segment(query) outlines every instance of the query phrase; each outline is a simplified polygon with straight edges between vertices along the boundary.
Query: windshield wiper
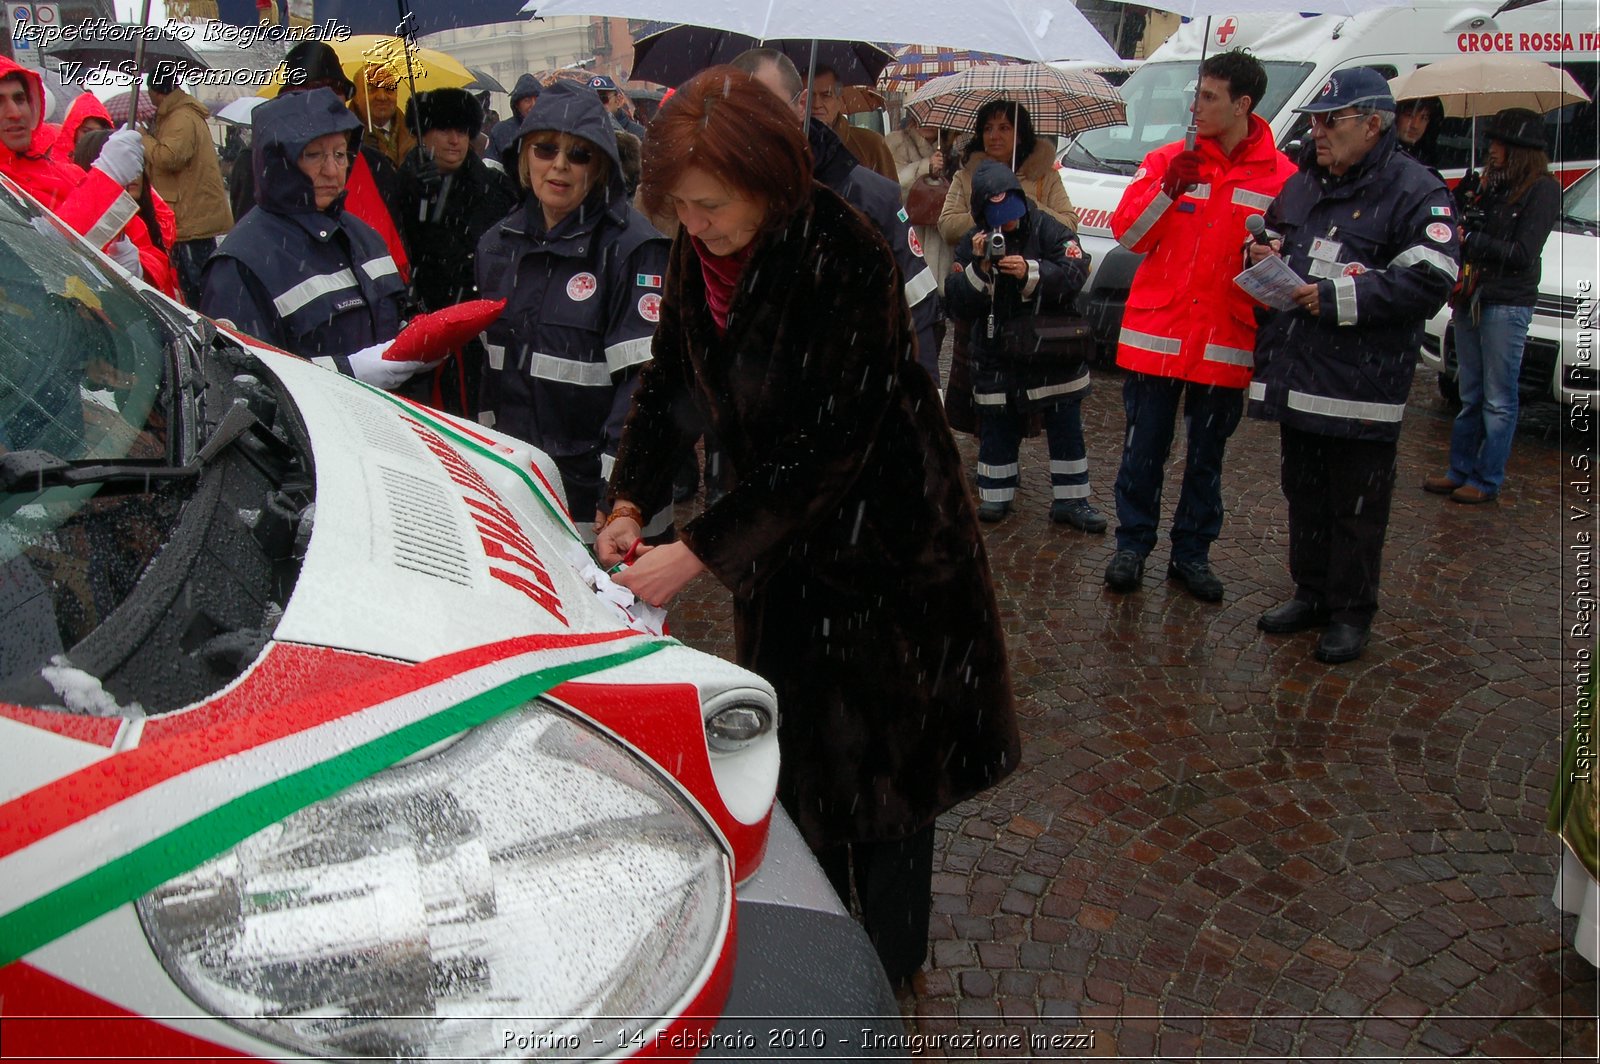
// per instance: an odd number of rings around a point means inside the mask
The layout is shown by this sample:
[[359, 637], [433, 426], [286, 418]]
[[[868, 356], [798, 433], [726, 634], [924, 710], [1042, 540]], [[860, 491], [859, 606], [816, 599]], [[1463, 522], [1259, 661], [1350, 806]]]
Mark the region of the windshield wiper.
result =
[[252, 431], [272, 449], [292, 452], [292, 448], [272, 434], [250, 410], [246, 402], [241, 399], [235, 401], [190, 464], [179, 466], [108, 461], [98, 459], [66, 460], [46, 450], [12, 451], [0, 456], [0, 493], [9, 494], [38, 492], [53, 487], [77, 487], [94, 484], [111, 485], [144, 484], [147, 491], [150, 481], [187, 479], [198, 476], [204, 467], [220, 453]]
[[70, 461], [44, 450], [22, 450], [0, 455], [0, 492], [7, 494], [39, 492], [54, 487], [78, 487], [92, 484], [147, 483], [153, 480], [183, 479], [198, 475], [199, 466], [170, 466], [136, 463], [120, 463], [90, 460]]
[[1120, 160], [1106, 160], [1097, 156], [1079, 142], [1075, 141], [1070, 149], [1081, 153], [1085, 156], [1103, 172], [1115, 174], [1131, 173], [1131, 163]]
[[1101, 159], [1079, 142], [1075, 141], [1071, 149], [1080, 152], [1090, 160], [1090, 162], [1100, 167], [1107, 172], [1115, 172], [1105, 161]]

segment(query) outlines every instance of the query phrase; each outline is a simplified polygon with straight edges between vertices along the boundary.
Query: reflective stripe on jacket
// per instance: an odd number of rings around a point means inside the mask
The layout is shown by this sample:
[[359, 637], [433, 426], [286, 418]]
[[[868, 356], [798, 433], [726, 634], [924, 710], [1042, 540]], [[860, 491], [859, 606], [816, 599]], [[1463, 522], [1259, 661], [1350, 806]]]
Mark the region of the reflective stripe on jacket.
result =
[[1170, 161], [1185, 149], [1179, 141], [1150, 152], [1126, 189], [1109, 225], [1122, 246], [1146, 256], [1136, 272], [1126, 303], [1117, 353], [1117, 365], [1140, 373], [1225, 387], [1242, 388], [1250, 381], [1255, 333], [1254, 302], [1232, 281], [1242, 267], [1246, 217], [1262, 214], [1295, 170], [1291, 160], [1273, 146], [1271, 129], [1252, 113], [1249, 132], [1230, 159], [1215, 138], [1200, 137], [1194, 149], [1201, 154], [1201, 183], [1173, 201], [1161, 189]]
[[1289, 268], [1318, 286], [1319, 315], [1302, 310], [1263, 312], [1257, 345], [1255, 381], [1250, 386], [1249, 415], [1318, 434], [1381, 441], [1397, 440], [1418, 356], [1424, 323], [1442, 307], [1458, 274], [1459, 242], [1451, 195], [1439, 176], [1397, 149], [1392, 129], [1343, 179], [1334, 178], [1311, 162], [1292, 178], [1268, 210], [1267, 226], [1284, 234], [1282, 252]]
[[396, 264], [376, 231], [345, 212], [285, 215], [260, 207], [247, 213], [218, 247], [206, 266], [200, 310], [209, 316], [230, 321], [238, 329], [300, 356], [335, 356], [341, 372], [349, 372], [341, 357], [396, 336], [400, 328], [404, 290]]
[[[1000, 275], [993, 266], [987, 280], [973, 261], [971, 233], [960, 242], [955, 257], [961, 268], [947, 283], [946, 292], [952, 316], [970, 327], [973, 399], [980, 406], [1004, 406], [1009, 400], [1022, 410], [1084, 396], [1091, 382], [1087, 363], [1043, 349], [1034, 328], [1038, 314], [1048, 314], [1058, 325], [1071, 313], [1072, 302], [1087, 277], [1090, 260], [1072, 231], [1030, 201], [1028, 214], [1018, 228], [1007, 234], [1008, 250], [1025, 258], [1028, 275], [1020, 280]], [[1002, 167], [995, 167], [1007, 176], [1010, 187], [1021, 189], [1014, 176]], [[995, 336], [987, 335], [991, 309], [995, 319]]]
[[557, 457], [587, 454], [602, 446], [605, 454], [615, 455], [638, 368], [650, 359], [669, 247], [667, 241], [639, 215], [631, 211], [599, 211], [582, 220], [576, 212], [547, 235], [538, 201], [530, 195], [523, 206], [486, 233], [477, 252], [476, 269], [481, 297], [508, 299], [507, 309], [484, 335], [487, 355], [480, 416], [498, 430], [524, 440]]

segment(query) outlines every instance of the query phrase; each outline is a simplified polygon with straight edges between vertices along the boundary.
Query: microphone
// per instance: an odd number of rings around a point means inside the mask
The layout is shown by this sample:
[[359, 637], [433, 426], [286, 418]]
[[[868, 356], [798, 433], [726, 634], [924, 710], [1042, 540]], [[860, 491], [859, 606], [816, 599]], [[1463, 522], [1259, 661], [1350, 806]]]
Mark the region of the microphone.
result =
[[1266, 228], [1262, 215], [1252, 214], [1245, 219], [1245, 227], [1250, 234], [1254, 243], [1269, 247], [1272, 240], [1277, 239], [1279, 235]]

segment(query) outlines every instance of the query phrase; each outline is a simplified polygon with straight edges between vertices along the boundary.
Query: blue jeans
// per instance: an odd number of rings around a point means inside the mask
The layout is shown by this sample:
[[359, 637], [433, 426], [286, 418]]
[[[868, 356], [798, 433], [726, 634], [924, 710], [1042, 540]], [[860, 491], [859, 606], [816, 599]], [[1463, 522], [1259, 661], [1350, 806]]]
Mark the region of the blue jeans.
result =
[[1453, 316], [1455, 346], [1458, 358], [1458, 383], [1462, 407], [1452, 427], [1449, 478], [1494, 496], [1503, 482], [1519, 410], [1518, 378], [1533, 307], [1487, 304], [1481, 306], [1480, 323], [1474, 327], [1466, 313], [1458, 311]]
[[1226, 442], [1236, 428], [1244, 408], [1245, 389], [1205, 385], [1132, 372], [1125, 377], [1123, 393], [1126, 421], [1126, 435], [1115, 491], [1118, 521], [1117, 549], [1147, 556], [1156, 543], [1164, 469], [1170, 451], [1180, 399], [1184, 400], [1187, 452], [1179, 499], [1170, 533], [1173, 561], [1201, 564], [1208, 562], [1209, 548], [1220, 532], [1224, 511], [1221, 496], [1221, 469]]

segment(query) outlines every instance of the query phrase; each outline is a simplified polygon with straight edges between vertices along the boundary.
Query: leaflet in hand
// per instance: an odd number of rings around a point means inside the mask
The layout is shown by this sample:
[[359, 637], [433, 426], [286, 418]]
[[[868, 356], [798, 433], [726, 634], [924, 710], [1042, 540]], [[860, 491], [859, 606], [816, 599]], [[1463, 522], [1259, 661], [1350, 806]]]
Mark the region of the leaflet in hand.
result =
[[1253, 298], [1264, 305], [1280, 310], [1293, 310], [1297, 305], [1293, 299], [1293, 291], [1307, 283], [1288, 267], [1282, 256], [1272, 255], [1237, 275], [1233, 281]]

